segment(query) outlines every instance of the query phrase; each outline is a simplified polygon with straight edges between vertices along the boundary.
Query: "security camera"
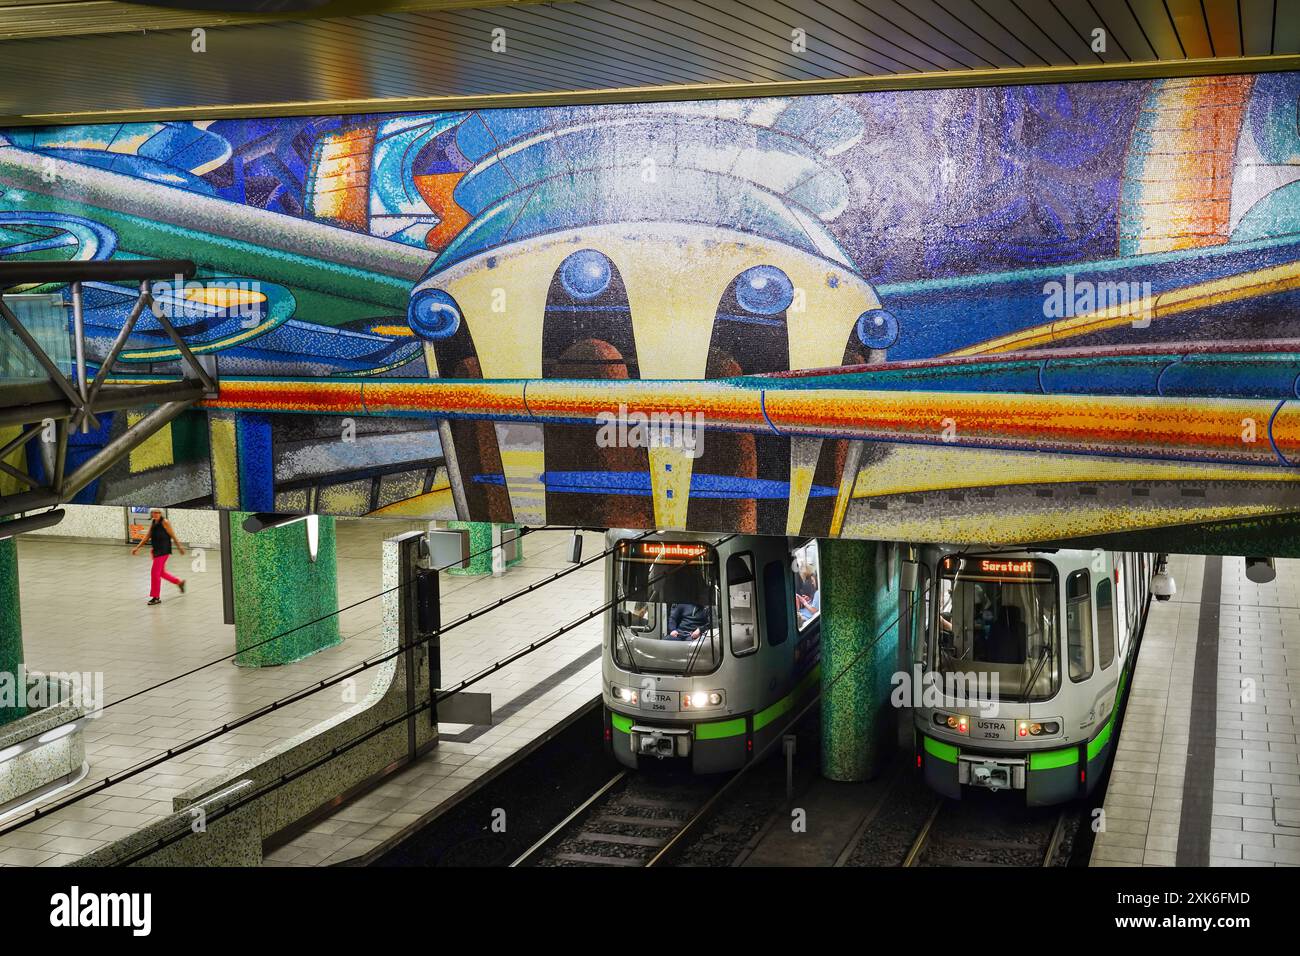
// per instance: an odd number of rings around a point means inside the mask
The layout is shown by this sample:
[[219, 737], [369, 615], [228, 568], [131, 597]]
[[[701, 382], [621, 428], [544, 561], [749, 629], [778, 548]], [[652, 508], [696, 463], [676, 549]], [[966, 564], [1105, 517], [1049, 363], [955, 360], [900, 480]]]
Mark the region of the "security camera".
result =
[[1161, 555], [1155, 572], [1152, 577], [1150, 584], [1151, 593], [1158, 601], [1169, 601], [1176, 593], [1176, 584], [1174, 578], [1167, 572], [1167, 564], [1165, 556]]
[[1276, 576], [1275, 562], [1273, 558], [1264, 556], [1245, 556], [1245, 569], [1247, 578], [1251, 581], [1258, 584], [1266, 584], [1272, 582]]

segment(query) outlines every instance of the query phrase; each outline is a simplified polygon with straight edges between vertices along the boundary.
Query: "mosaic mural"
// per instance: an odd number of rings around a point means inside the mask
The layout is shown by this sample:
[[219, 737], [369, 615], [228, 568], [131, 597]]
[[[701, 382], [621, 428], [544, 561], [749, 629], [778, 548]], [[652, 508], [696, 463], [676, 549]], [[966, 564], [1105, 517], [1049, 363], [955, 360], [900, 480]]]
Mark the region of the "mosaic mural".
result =
[[[1300, 74], [697, 102], [0, 130], [0, 258], [192, 258], [200, 276], [154, 290], [196, 352], [215, 357], [221, 396], [178, 420], [85, 491], [78, 500], [342, 514], [372, 513], [559, 525], [664, 527], [915, 540], [1030, 541], [1300, 511], [1294, 463], [1300, 462]], [[176, 351], [157, 323], [145, 317], [116, 368], [119, 379], [176, 374]], [[107, 353], [136, 290], [92, 283], [87, 304], [92, 364]], [[75, 440], [71, 468], [128, 423], [118, 414]], [[37, 474], [48, 464], [33, 440], [24, 465]]]

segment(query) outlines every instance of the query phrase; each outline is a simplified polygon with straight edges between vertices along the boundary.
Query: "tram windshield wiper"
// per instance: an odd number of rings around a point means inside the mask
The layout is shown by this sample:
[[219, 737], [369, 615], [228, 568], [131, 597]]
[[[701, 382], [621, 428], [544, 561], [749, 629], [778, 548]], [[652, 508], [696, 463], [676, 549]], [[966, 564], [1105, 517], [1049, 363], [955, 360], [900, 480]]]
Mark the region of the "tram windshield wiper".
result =
[[1021, 700], [1026, 700], [1029, 690], [1035, 685], [1044, 666], [1050, 660], [1052, 647], [1050, 643], [1046, 643], [1040, 648], [1039, 660], [1032, 674], [1022, 687], [1018, 697]]
[[[641, 670], [637, 664], [635, 652], [630, 643], [624, 631], [624, 626], [618, 623], [616, 609], [614, 625], [615, 634], [622, 644], [626, 656], [628, 661], [628, 667], [634, 673], [641, 673]], [[626, 599], [625, 595], [615, 607], [619, 607]]]
[[[683, 673], [684, 676], [692, 674], [697, 659], [706, 639], [712, 641], [711, 631], [701, 631], [701, 635], [695, 642]], [[711, 660], [712, 658], [712, 647], [711, 649]]]

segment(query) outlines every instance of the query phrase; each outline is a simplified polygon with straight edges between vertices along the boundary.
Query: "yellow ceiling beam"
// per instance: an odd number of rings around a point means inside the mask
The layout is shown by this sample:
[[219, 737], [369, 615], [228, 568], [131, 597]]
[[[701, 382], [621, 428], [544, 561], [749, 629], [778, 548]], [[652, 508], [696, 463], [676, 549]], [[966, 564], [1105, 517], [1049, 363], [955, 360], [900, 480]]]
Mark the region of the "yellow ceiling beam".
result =
[[921, 72], [812, 80], [646, 86], [477, 95], [307, 100], [291, 102], [257, 102], [81, 112], [0, 115], [0, 127], [8, 126], [187, 120], [305, 115], [342, 115], [379, 112], [416, 112], [513, 107], [713, 99], [1038, 84], [1287, 71], [1300, 70], [1300, 55], [1212, 58], [1081, 65]]
[[436, 13], [453, 10], [539, 3], [546, 0], [334, 0], [310, 10], [268, 13], [173, 9], [111, 0], [0, 0], [0, 40], [67, 37], [150, 31], [205, 29], [227, 26], [241, 26], [297, 20], [350, 17], [399, 13]]

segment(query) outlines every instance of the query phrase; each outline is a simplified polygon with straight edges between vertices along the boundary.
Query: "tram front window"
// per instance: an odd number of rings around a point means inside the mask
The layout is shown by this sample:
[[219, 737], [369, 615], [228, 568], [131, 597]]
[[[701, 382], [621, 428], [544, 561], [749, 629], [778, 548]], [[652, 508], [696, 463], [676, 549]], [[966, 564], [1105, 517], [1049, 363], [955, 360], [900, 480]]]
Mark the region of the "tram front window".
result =
[[929, 664], [946, 687], [965, 688], [963, 694], [1004, 701], [1037, 701], [1051, 698], [1059, 688], [1058, 609], [1056, 571], [1049, 562], [1027, 559], [950, 556], [941, 563], [938, 577], [936, 624]]
[[615, 606], [613, 644], [614, 662], [627, 670], [680, 674], [700, 674], [714, 671], [721, 662], [722, 634], [720, 620], [718, 559], [712, 546], [691, 542], [637, 541], [620, 543], [615, 553], [615, 585], [618, 602]]

